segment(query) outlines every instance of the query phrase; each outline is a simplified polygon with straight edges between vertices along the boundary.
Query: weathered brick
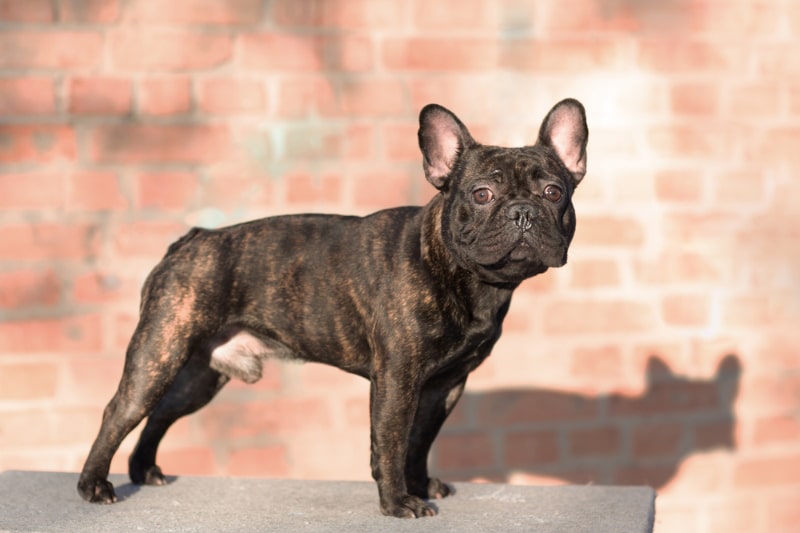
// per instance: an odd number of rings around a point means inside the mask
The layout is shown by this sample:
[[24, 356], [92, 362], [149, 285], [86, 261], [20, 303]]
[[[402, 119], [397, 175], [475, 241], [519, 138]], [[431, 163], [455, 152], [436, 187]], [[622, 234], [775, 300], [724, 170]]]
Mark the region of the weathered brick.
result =
[[87, 224], [80, 224], [72, 225], [52, 223], [37, 223], [39, 224], [8, 225], [3, 228], [3, 237], [0, 241], [0, 258], [33, 261], [72, 260], [83, 260], [97, 257], [100, 247], [100, 232], [98, 226]]
[[68, 109], [70, 113], [76, 114], [99, 115], [123, 115], [131, 113], [132, 99], [132, 82], [127, 79], [107, 77], [78, 77], [70, 80], [68, 85], [69, 95], [69, 102]]
[[56, 110], [55, 84], [52, 79], [44, 78], [20, 77], [22, 78], [0, 78], [0, 116], [17, 116], [53, 114]]
[[187, 229], [185, 225], [177, 222], [167, 221], [149, 221], [141, 220], [120, 225], [114, 235], [114, 243], [116, 252], [124, 256], [143, 256], [155, 259], [162, 257], [170, 244], [178, 239]]
[[84, 211], [107, 210], [124, 210], [130, 205], [121, 188], [119, 178], [116, 174], [109, 172], [78, 172], [69, 177], [70, 186], [67, 198], [67, 209]]
[[666, 296], [662, 300], [662, 315], [666, 324], [678, 326], [701, 326], [706, 324], [710, 321], [711, 303], [707, 295], [703, 294], [671, 294]]
[[72, 127], [64, 125], [38, 125], [20, 124], [16, 125], [6, 124], [0, 126], [0, 163], [31, 163], [65, 161], [73, 161], [77, 155], [77, 144], [75, 131]]
[[34, 23], [45, 23], [54, 21], [55, 14], [51, 0], [0, 0], [0, 21], [9, 22]]
[[128, 4], [128, 14], [132, 20], [141, 23], [149, 23], [177, 25], [193, 25], [234, 26], [255, 24], [260, 22], [263, 2], [259, 0], [227, 0], [223, 2], [216, 0], [175, 0], [166, 4], [158, 0], [134, 0]]
[[271, 14], [276, 23], [286, 27], [356, 29], [374, 29], [395, 27], [402, 18], [404, 10], [404, 5], [409, 5], [401, 0], [383, 0], [379, 2], [368, 0], [312, 0], [301, 3], [291, 0], [279, 0], [272, 3]]
[[227, 475], [236, 476], [286, 477], [289, 472], [286, 449], [281, 445], [274, 445], [255, 448], [247, 448], [232, 450], [228, 458], [227, 467]]
[[163, 116], [185, 114], [190, 112], [192, 104], [189, 78], [182, 77], [148, 78], [141, 81], [139, 87], [140, 92], [139, 109], [140, 113], [148, 115]]
[[572, 456], [577, 457], [594, 457], [598, 456], [609, 457], [619, 456], [622, 452], [622, 437], [621, 430], [615, 426], [603, 426], [595, 428], [577, 429], [568, 432], [569, 451]]
[[51, 362], [40, 362], [36, 363], [0, 363], [0, 400], [28, 400], [52, 398], [55, 394], [57, 385], [58, 370], [57, 365]]
[[633, 332], [646, 330], [655, 324], [653, 309], [645, 303], [633, 301], [618, 300], [608, 301], [590, 299], [592, 300], [565, 300], [553, 302], [545, 309], [544, 331], [549, 334], [612, 333]]
[[100, 64], [103, 47], [103, 35], [97, 32], [87, 31], [67, 31], [55, 32], [11, 30], [0, 33], [0, 68], [64, 69], [96, 68]]
[[634, 457], [641, 458], [664, 457], [677, 457], [687, 433], [685, 426], [678, 423], [648, 423], [634, 427], [633, 433], [632, 450]]
[[0, 309], [28, 309], [41, 306], [53, 306], [59, 302], [61, 295], [61, 281], [53, 269], [41, 270], [24, 270], [5, 272], [0, 272]]
[[470, 469], [487, 468], [495, 466], [494, 447], [490, 436], [484, 432], [453, 435], [443, 435], [436, 440], [434, 447], [435, 465], [437, 469], [448, 471], [463, 469]]
[[28, 354], [35, 353], [88, 353], [95, 353], [100, 351], [102, 347], [102, 321], [100, 315], [85, 315], [56, 319], [24, 320], [0, 322], [0, 352]]
[[785, 485], [797, 485], [800, 481], [800, 456], [793, 454], [784, 454], [765, 457], [742, 459], [737, 462], [734, 471], [734, 483], [742, 487], [767, 487]]
[[231, 59], [233, 51], [233, 42], [230, 36], [223, 34], [196, 32], [184, 30], [171, 31], [142, 29], [138, 30], [125, 29], [110, 35], [110, 55], [113, 65], [118, 69], [150, 72], [157, 71], [200, 71], [215, 68], [226, 63]]
[[451, 38], [417, 37], [405, 39], [393, 38], [384, 40], [381, 52], [382, 60], [384, 67], [395, 70], [445, 71], [474, 71], [498, 67], [498, 42], [493, 39], [469, 38]]
[[504, 440], [504, 454], [505, 466], [516, 469], [533, 468], [544, 464], [557, 462], [560, 458], [558, 435], [554, 430], [540, 430], [538, 431], [515, 431], [507, 433]]
[[253, 80], [230, 78], [208, 78], [201, 81], [199, 91], [199, 109], [205, 113], [220, 114], [249, 113], [255, 114], [262, 113], [267, 109], [267, 97], [265, 88], [259, 80]]
[[223, 125], [212, 125], [198, 124], [184, 125], [126, 124], [121, 125], [98, 126], [91, 132], [90, 139], [89, 156], [92, 161], [107, 163], [146, 163], [150, 162], [201, 163], [209, 163], [229, 158], [232, 148], [232, 141], [227, 127]]
[[146, 209], [150, 208], [171, 211], [185, 211], [192, 203], [198, 192], [199, 183], [196, 175], [192, 173], [180, 172], [150, 172], [139, 174], [136, 178], [138, 192], [137, 199], [137, 207]]
[[64, 205], [65, 188], [63, 176], [58, 174], [42, 173], [2, 173], [0, 177], [0, 208], [7, 210], [58, 209]]
[[59, 19], [61, 22], [76, 23], [109, 24], [118, 21], [121, 14], [121, 9], [120, 0], [57, 0]]
[[284, 177], [287, 189], [287, 202], [295, 204], [320, 203], [334, 203], [341, 200], [342, 192], [342, 180], [340, 176], [332, 175], [327, 175], [319, 177], [314, 177], [307, 174], [296, 174]]

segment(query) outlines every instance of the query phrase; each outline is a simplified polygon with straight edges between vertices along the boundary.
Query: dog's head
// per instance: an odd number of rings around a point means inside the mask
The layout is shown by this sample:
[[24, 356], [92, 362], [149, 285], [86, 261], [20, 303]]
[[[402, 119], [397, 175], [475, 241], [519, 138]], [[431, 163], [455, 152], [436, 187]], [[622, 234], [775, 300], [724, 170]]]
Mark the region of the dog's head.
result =
[[575, 231], [575, 215], [572, 203], [572, 193], [586, 172], [586, 150], [588, 130], [583, 106], [577, 100], [567, 99], [554, 106], [544, 119], [536, 144], [518, 148], [509, 148], [483, 145], [476, 142], [462, 122], [451, 111], [432, 103], [421, 110], [418, 136], [426, 179], [443, 194], [442, 236], [451, 253], [460, 266], [476, 274], [484, 281], [496, 283], [518, 283], [527, 278], [566, 263], [568, 247]]

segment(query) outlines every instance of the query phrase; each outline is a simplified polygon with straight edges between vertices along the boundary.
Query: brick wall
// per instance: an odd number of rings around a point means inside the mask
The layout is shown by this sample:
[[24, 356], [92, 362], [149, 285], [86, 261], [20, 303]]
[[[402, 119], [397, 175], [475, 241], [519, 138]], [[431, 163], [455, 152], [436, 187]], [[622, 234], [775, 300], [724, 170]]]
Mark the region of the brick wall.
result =
[[[441, 0], [0, 0], [0, 469], [79, 469], [121, 372], [123, 351], [135, 325], [140, 285], [167, 245], [192, 225], [219, 226], [270, 214], [312, 211], [363, 213], [392, 205], [425, 202], [434, 192], [422, 177], [415, 135], [419, 108], [432, 100], [452, 108], [484, 142], [517, 145], [533, 141], [542, 116], [559, 98], [574, 96], [586, 104], [591, 132], [589, 173], [575, 195], [578, 228], [567, 266], [524, 283], [516, 296], [495, 354], [477, 371], [433, 452], [433, 468], [449, 480], [486, 479], [525, 483], [648, 483], [658, 487], [658, 531], [787, 531], [800, 520], [800, 159], [800, 8], [790, 0]], [[206, 410], [177, 423], [164, 441], [159, 462], [167, 473], [369, 479], [367, 383], [322, 366], [270, 363], [265, 379], [253, 386], [232, 383]], [[125, 472], [129, 438], [112, 465]]]

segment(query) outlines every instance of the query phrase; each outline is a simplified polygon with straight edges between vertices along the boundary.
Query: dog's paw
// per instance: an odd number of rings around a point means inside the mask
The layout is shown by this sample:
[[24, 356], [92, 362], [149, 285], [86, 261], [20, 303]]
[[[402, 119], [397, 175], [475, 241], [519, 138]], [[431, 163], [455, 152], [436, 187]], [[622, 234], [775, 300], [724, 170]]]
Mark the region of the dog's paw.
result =
[[81, 478], [78, 483], [77, 489], [82, 498], [88, 502], [95, 503], [111, 504], [117, 501], [113, 486], [110, 482], [104, 479], [85, 480]]
[[153, 465], [145, 469], [139, 470], [131, 469], [130, 476], [133, 483], [140, 485], [162, 486], [167, 484], [167, 480], [165, 476], [157, 465]]
[[416, 496], [406, 495], [390, 502], [381, 504], [381, 510], [384, 515], [402, 518], [414, 518], [435, 516], [436, 513], [434, 509], [420, 498]]
[[428, 482], [427, 491], [427, 495], [428, 499], [442, 499], [454, 493], [453, 489], [448, 485], [437, 478], [430, 478]]
[[409, 493], [424, 499], [440, 499], [448, 496], [453, 493], [453, 489], [438, 478], [428, 478], [427, 481], [416, 483], [409, 482]]

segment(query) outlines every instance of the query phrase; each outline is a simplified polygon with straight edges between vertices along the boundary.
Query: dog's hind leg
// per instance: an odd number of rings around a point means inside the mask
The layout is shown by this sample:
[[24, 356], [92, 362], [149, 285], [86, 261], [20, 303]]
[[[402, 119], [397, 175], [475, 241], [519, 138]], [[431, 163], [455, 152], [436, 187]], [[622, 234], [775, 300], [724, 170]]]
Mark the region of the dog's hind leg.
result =
[[132, 481], [137, 484], [162, 485], [166, 483], [165, 477], [155, 461], [158, 445], [170, 426], [181, 417], [192, 413], [205, 406], [230, 379], [209, 367], [209, 356], [200, 352], [195, 352], [178, 374], [174, 382], [149, 416], [135, 448], [129, 460], [129, 474]]

